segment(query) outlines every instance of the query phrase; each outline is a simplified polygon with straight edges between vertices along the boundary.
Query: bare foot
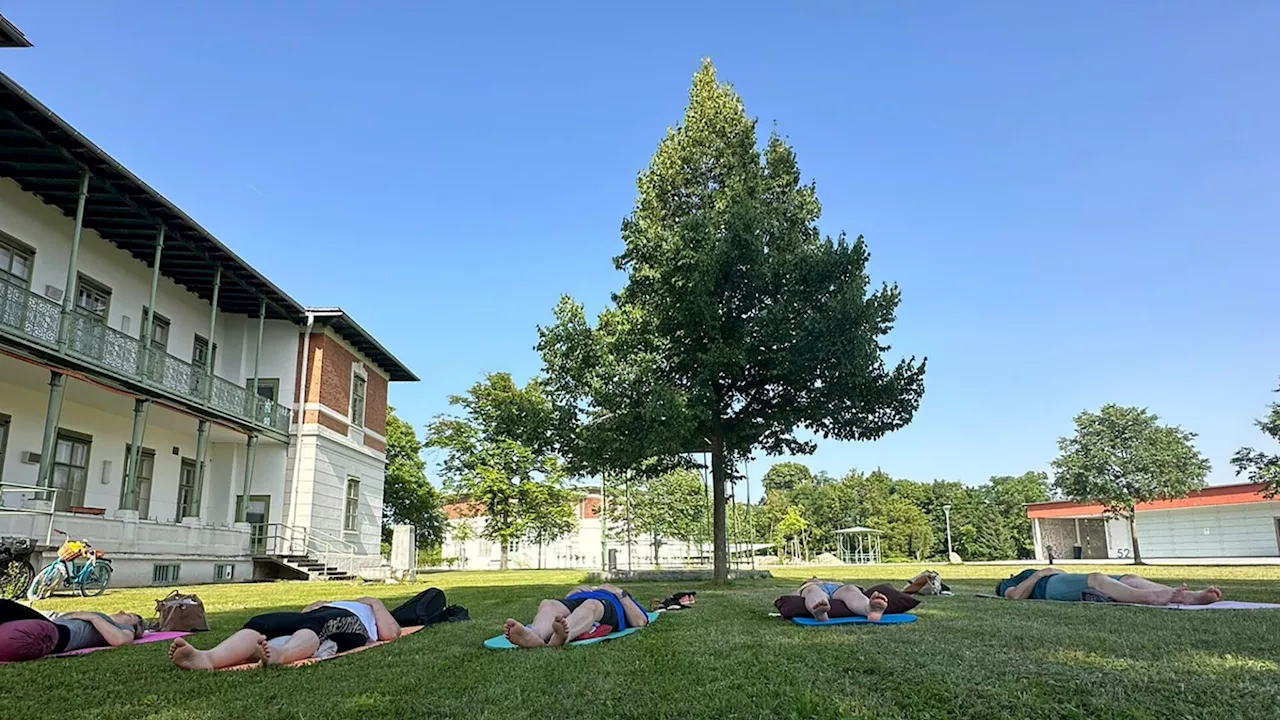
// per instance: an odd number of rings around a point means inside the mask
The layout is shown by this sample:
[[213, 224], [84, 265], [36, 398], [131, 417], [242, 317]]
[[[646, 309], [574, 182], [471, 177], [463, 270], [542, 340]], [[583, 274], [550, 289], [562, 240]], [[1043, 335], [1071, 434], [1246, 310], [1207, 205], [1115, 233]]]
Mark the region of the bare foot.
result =
[[513, 619], [508, 619], [504, 626], [504, 634], [507, 640], [518, 647], [530, 648], [545, 647], [546, 643], [539, 637], [530, 632], [524, 625]]
[[567, 644], [569, 640], [569, 629], [566, 618], [562, 616], [557, 616], [553, 621], [553, 632], [550, 641], [546, 644], [551, 647], [561, 647]]
[[213, 664], [206, 653], [195, 648], [182, 638], [178, 638], [171, 645], [168, 652], [169, 657], [172, 663], [181, 668], [190, 670], [194, 669], [213, 670]]
[[869, 599], [870, 611], [867, 616], [867, 619], [872, 622], [876, 622], [880, 621], [887, 607], [887, 599], [881, 592], [874, 592]]
[[1218, 588], [1212, 586], [1200, 591], [1193, 591], [1182, 589], [1175, 593], [1175, 598], [1174, 602], [1191, 605], [1207, 605], [1221, 600], [1222, 594]]
[[820, 622], [825, 622], [829, 620], [830, 603], [828, 599], [824, 597], [810, 605], [809, 610], [814, 619]]
[[266, 637], [264, 636], [259, 636], [256, 649], [258, 662], [263, 667], [273, 664], [280, 664], [282, 660], [278, 657], [273, 657], [272, 650]]

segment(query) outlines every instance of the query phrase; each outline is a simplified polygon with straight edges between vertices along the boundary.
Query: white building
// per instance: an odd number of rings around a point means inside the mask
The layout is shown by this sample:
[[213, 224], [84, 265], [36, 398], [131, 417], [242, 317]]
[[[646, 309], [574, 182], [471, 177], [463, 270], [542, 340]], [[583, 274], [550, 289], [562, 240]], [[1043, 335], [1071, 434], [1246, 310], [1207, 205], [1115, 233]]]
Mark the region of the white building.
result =
[[304, 576], [319, 563], [348, 573], [379, 565], [388, 382], [418, 379], [340, 309], [305, 309], [177, 208], [0, 73], [0, 535], [32, 537], [47, 551], [63, 539], [54, 530], [87, 540], [114, 560], [113, 585], [188, 584], [266, 576]]
[[[1233, 484], [1206, 488], [1179, 499], [1140, 504], [1136, 507], [1135, 519], [1140, 551], [1144, 560], [1209, 558], [1220, 559], [1280, 557], [1280, 500], [1265, 497], [1262, 484]], [[1078, 554], [1081, 559], [1132, 558], [1133, 551], [1128, 520], [1106, 518], [1100, 505], [1057, 501], [1027, 505], [1027, 515], [1031, 520], [1037, 560], [1045, 561], [1051, 552], [1055, 558], [1071, 559]]]

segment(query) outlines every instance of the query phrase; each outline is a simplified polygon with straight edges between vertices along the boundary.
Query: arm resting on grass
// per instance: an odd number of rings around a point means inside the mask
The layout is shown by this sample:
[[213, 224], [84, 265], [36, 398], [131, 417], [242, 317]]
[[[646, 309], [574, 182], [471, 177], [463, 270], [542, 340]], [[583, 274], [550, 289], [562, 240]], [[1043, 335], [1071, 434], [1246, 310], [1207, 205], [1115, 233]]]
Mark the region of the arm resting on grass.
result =
[[372, 608], [375, 618], [378, 636], [376, 639], [380, 641], [387, 641], [399, 638], [401, 633], [401, 627], [384, 605], [380, 599], [369, 597], [365, 597], [355, 600]]
[[1005, 597], [1009, 599], [1025, 599], [1030, 596], [1035, 586], [1039, 580], [1050, 575], [1059, 574], [1064, 572], [1056, 568], [1044, 568], [1034, 573], [1028, 578], [1005, 592]]

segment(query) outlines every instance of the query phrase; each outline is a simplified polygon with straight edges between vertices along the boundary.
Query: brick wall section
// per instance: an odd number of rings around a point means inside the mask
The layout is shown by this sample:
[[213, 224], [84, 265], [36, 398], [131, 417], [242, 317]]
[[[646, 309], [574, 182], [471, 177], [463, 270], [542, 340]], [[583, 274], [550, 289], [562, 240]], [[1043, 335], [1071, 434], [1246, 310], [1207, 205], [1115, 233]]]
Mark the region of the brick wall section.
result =
[[319, 402], [334, 411], [345, 416], [349, 412], [351, 377], [351, 368], [356, 359], [341, 343], [326, 336], [322, 336], [323, 361], [319, 378]]
[[369, 435], [365, 435], [364, 440], [364, 445], [380, 452], [385, 452], [386, 448], [386, 443], [371, 437]]
[[386, 425], [388, 382], [371, 368], [366, 365], [367, 373], [365, 427], [378, 435], [385, 436], [387, 431]]

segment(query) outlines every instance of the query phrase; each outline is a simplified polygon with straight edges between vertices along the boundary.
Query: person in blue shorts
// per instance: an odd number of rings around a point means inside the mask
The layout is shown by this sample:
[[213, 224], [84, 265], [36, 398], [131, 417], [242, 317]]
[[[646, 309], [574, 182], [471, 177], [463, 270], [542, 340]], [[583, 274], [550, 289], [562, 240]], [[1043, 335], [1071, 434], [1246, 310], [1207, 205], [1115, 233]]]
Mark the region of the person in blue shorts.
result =
[[881, 620], [888, 603], [887, 598], [879, 592], [874, 592], [868, 597], [857, 585], [821, 580], [815, 576], [805, 581], [796, 594], [804, 598], [805, 605], [814, 619], [824, 623], [828, 620], [832, 600], [841, 600], [851, 612], [874, 622]]
[[1175, 588], [1151, 581], [1135, 574], [1110, 575], [1102, 573], [1067, 573], [1055, 567], [1040, 569], [1028, 569], [999, 582], [996, 590], [998, 596], [1010, 599], [1077, 601], [1085, 599], [1086, 591], [1109, 598], [1114, 602], [1159, 606], [1174, 604], [1208, 605], [1223, 598], [1221, 591], [1214, 586], [1195, 592], [1185, 585]]
[[648, 625], [648, 615], [642, 606], [626, 591], [615, 585], [605, 584], [598, 586], [577, 586], [561, 600], [548, 599], [541, 602], [531, 624], [526, 626], [514, 619], [508, 619], [504, 625], [504, 635], [513, 645], [526, 648], [549, 647], [561, 647], [600, 626], [608, 625], [613, 632]]

